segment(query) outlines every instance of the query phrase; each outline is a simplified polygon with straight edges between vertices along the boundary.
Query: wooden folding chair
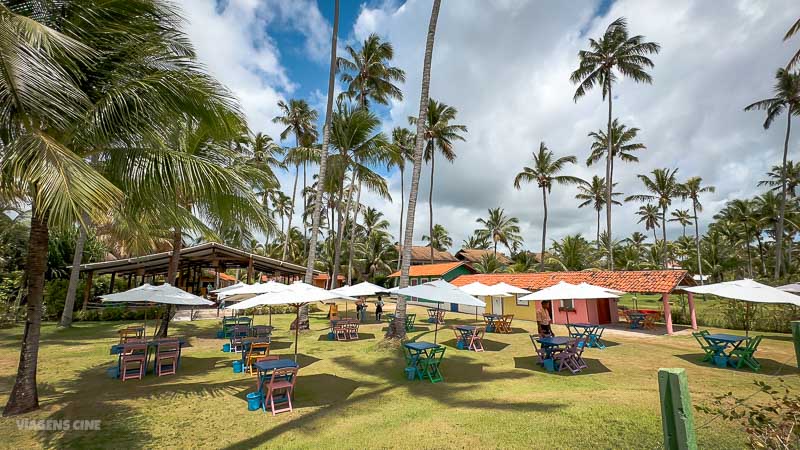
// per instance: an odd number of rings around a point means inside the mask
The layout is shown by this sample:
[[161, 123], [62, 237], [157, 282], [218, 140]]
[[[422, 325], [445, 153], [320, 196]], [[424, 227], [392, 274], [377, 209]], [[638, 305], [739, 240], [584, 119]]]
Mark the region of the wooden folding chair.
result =
[[357, 340], [359, 339], [358, 332], [359, 326], [359, 322], [355, 321], [353, 321], [348, 324], [347, 330], [348, 334], [348, 339], [353, 340]]
[[468, 349], [472, 350], [476, 352], [483, 352], [484, 350], [482, 340], [485, 331], [483, 327], [476, 327], [472, 332], [469, 338]]
[[165, 338], [158, 341], [156, 349], [155, 366], [156, 375], [159, 376], [172, 374], [176, 374], [178, 364], [180, 344], [178, 338]]
[[253, 364], [259, 360], [260, 357], [269, 356], [270, 347], [270, 343], [266, 342], [254, 342], [250, 344], [250, 346], [245, 361], [245, 365], [247, 370], [249, 370], [250, 374], [254, 376]]
[[128, 343], [124, 344], [121, 355], [121, 370], [120, 377], [123, 382], [129, 379], [142, 379], [146, 371], [147, 344], [143, 342], [137, 343]]
[[[293, 410], [292, 399], [293, 390], [296, 383], [298, 368], [284, 368], [280, 369], [275, 369], [272, 373], [270, 380], [266, 387], [266, 391], [263, 406], [265, 412], [268, 404], [272, 412], [273, 416], [279, 413]], [[276, 409], [276, 405], [280, 405], [286, 403], [286, 407]]]

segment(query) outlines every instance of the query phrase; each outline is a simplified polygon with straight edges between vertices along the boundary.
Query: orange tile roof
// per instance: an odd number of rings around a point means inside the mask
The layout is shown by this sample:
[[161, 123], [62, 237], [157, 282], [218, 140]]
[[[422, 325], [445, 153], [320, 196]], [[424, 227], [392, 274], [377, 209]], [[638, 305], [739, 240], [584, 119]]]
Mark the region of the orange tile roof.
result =
[[237, 281], [237, 279], [235, 277], [222, 272], [219, 273], [219, 277], [221, 280], [228, 281]]
[[[459, 261], [457, 262], [433, 264], [417, 265], [411, 266], [409, 272], [409, 276], [413, 277], [430, 276], [442, 276], [465, 263]], [[390, 278], [400, 276], [400, 271], [397, 271], [388, 276]]]
[[517, 274], [484, 274], [462, 275], [450, 282], [458, 287], [477, 281], [489, 285], [504, 282], [523, 289], [538, 290], [551, 286], [563, 281], [574, 284], [584, 282], [594, 285], [628, 292], [661, 294], [673, 291], [681, 282], [685, 281], [690, 284], [694, 284], [686, 270], [650, 270], [648, 271], [594, 271], [523, 273]]

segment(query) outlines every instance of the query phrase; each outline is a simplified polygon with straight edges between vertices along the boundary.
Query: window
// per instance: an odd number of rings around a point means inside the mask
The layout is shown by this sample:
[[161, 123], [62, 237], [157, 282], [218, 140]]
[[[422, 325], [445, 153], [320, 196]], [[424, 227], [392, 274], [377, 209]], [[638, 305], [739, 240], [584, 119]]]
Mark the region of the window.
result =
[[574, 306], [572, 298], [567, 300], [560, 300], [561, 304], [560, 309], [569, 310], [574, 310]]
[[410, 284], [413, 286], [418, 284], [419, 280], [415, 278], [414, 278], [410, 280]]
[[428, 280], [427, 278], [420, 278], [419, 280], [419, 284], [423, 284], [429, 281]]
[[519, 306], [526, 307], [530, 306], [530, 302], [529, 301], [521, 300], [519, 299], [519, 295], [517, 295], [515, 294], [516, 305]]

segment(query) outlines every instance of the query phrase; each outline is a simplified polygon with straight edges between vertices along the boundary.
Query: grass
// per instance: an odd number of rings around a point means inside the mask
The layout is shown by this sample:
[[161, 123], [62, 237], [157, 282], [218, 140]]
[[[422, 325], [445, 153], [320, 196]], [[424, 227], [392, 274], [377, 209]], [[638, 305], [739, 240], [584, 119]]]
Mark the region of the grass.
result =
[[[38, 377], [41, 410], [23, 416], [32, 419], [102, 419], [102, 431], [19, 431], [14, 418], [0, 418], [2, 445], [17, 448], [56, 447], [158, 447], [239, 448], [264, 447], [287, 448], [526, 448], [658, 448], [662, 445], [657, 373], [659, 367], [681, 367], [687, 370], [694, 405], [708, 403], [713, 395], [732, 390], [741, 395], [755, 391], [753, 380], [775, 382], [779, 373], [795, 390], [800, 388], [790, 336], [767, 333], [758, 352], [764, 369], [758, 374], [743, 370], [719, 369], [700, 363], [701, 353], [691, 335], [666, 337], [607, 330], [608, 349], [585, 351], [589, 369], [578, 375], [546, 373], [535, 365], [528, 334], [536, 324], [515, 320], [513, 335], [487, 335], [485, 353], [456, 351], [452, 331], [440, 329], [439, 342], [447, 346], [443, 368], [445, 383], [409, 382], [402, 377], [404, 364], [399, 350], [383, 343], [384, 324], [368, 324], [361, 327], [362, 340], [351, 342], [327, 341], [327, 324], [322, 313], [312, 315], [312, 331], [301, 334], [299, 345], [301, 368], [293, 412], [276, 416], [247, 411], [245, 395], [255, 389], [255, 378], [231, 372], [234, 355], [220, 352], [223, 341], [214, 337], [219, 322], [212, 320], [174, 323], [171, 334], [189, 337], [190, 347], [185, 350], [179, 375], [122, 382], [106, 377], [106, 369], [117, 362], [108, 352], [122, 323], [79, 323], [70, 330], [57, 330], [54, 324], [44, 324]], [[700, 447], [743, 448], [746, 439], [740, 428], [718, 419], [701, 428], [711, 417], [694, 412]], [[16, 372], [21, 328], [0, 330], [0, 403], [5, 404]], [[274, 353], [290, 355], [294, 336], [287, 330], [292, 315], [275, 315]], [[433, 326], [421, 321], [425, 311], [418, 310], [417, 329], [409, 339], [433, 341]], [[448, 313], [447, 323], [472, 323], [474, 316]], [[256, 323], [266, 323], [267, 316], [256, 316]], [[564, 334], [564, 329], [556, 325], [556, 334]]]

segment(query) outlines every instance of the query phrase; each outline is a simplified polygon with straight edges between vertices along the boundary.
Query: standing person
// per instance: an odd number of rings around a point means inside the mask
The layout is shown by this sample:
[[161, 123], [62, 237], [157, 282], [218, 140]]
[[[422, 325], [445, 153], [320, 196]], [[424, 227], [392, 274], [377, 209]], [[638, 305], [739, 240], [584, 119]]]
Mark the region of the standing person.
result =
[[554, 336], [551, 327], [551, 318], [549, 313], [551, 306], [551, 301], [542, 301], [541, 304], [541, 308], [537, 310], [537, 321], [539, 332], [540, 337], [547, 337]]
[[376, 307], [375, 316], [377, 322], [380, 322], [382, 318], [383, 309], [384, 303], [381, 297], [378, 297], [378, 299], [376, 303]]

